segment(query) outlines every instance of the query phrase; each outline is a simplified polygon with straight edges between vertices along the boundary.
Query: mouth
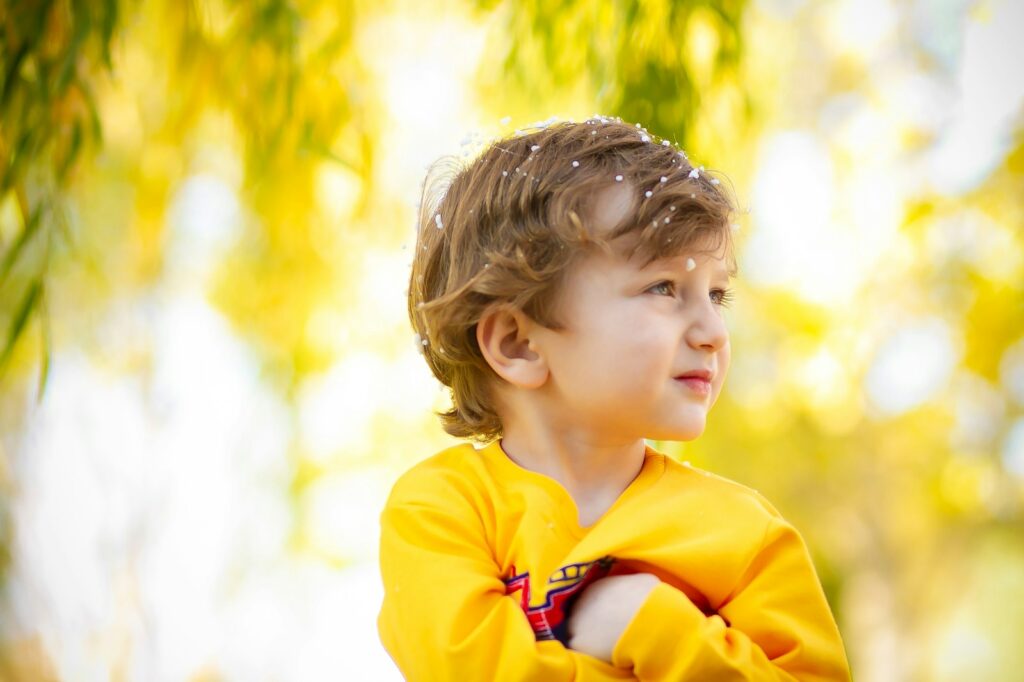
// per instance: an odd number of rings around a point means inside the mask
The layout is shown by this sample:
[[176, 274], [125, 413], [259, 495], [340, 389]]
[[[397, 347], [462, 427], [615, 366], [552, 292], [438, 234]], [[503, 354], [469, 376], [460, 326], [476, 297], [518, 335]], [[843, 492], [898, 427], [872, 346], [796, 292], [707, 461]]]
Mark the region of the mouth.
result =
[[711, 390], [711, 372], [704, 370], [699, 370], [686, 373], [682, 375], [675, 377], [675, 380], [699, 395], [706, 396], [710, 394]]

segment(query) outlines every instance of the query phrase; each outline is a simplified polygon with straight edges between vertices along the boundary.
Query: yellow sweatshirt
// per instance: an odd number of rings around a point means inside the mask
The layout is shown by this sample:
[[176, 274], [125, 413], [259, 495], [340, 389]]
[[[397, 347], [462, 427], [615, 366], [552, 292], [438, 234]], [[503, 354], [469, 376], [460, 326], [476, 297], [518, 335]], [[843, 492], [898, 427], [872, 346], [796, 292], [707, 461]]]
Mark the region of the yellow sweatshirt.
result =
[[[531, 680], [550, 682], [574, 680], [850, 680], [850, 673], [840, 635], [801, 535], [759, 493], [739, 484], [680, 463], [648, 447], [640, 474], [592, 527], [579, 527], [575, 501], [556, 480], [516, 465], [496, 441], [477, 451], [470, 443], [449, 448], [414, 466], [397, 480], [381, 516], [380, 559], [385, 598], [377, 621], [380, 639], [408, 681]], [[614, 647], [611, 664], [566, 647], [565, 622], [573, 601], [589, 583], [607, 574], [650, 571], [660, 578]]]

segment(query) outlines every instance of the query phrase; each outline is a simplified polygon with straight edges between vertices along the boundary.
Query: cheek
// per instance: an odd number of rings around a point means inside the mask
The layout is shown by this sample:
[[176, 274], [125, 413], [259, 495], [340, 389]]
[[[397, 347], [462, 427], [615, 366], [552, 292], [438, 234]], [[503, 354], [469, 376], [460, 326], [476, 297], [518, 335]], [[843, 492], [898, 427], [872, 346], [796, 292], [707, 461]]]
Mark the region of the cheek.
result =
[[731, 348], [728, 340], [717, 354], [717, 374], [714, 381], [715, 384], [714, 389], [716, 396], [722, 389], [726, 380], [731, 360]]
[[721, 368], [721, 373], [723, 380], [726, 376], [731, 362], [731, 348], [730, 343], [728, 340], [719, 352], [719, 365]]

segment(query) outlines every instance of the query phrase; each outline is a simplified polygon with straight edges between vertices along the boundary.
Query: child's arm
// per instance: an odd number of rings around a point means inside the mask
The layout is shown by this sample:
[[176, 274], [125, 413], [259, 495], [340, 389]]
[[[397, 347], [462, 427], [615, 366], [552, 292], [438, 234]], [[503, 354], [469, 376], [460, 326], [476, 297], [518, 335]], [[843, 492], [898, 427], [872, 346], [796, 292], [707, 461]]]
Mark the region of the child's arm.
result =
[[[794, 680], [849, 681], [850, 673], [843, 645], [805, 544], [796, 530], [773, 511], [763, 542], [731, 596], [715, 616], [705, 616], [683, 592], [662, 581], [655, 585], [617, 642], [609, 659], [617, 666], [632, 669], [639, 680], [655, 682], [689, 679]], [[584, 613], [577, 628], [583, 628]], [[615, 597], [597, 594], [598, 599]], [[601, 579], [587, 589], [600, 585]]]
[[636, 573], [608, 577], [597, 580], [585, 589], [573, 606], [567, 622], [569, 648], [606, 661], [611, 661], [614, 646], [651, 591], [660, 581], [657, 576], [647, 573]]
[[604, 661], [565, 648], [557, 641], [538, 641], [516, 598], [505, 595], [505, 585], [486, 539], [478, 511], [456, 484], [441, 490], [428, 486], [405, 485], [399, 480], [381, 516], [380, 560], [385, 595], [377, 623], [381, 640], [406, 679], [416, 682], [427, 680], [545, 680], [553, 682], [576, 680], [635, 680], [630, 670], [618, 670]]

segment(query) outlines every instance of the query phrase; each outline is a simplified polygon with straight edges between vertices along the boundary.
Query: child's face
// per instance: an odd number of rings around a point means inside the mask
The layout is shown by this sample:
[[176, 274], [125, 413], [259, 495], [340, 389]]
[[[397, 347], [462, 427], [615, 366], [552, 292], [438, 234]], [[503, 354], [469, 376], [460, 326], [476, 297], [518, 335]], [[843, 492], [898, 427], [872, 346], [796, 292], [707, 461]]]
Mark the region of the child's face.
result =
[[[729, 334], [722, 314], [722, 293], [730, 283], [722, 252], [711, 257], [685, 253], [675, 258], [655, 262], [644, 268], [620, 255], [593, 254], [571, 273], [559, 298], [565, 330], [544, 329], [538, 339], [544, 349], [550, 373], [548, 386], [558, 419], [567, 427], [581, 428], [612, 440], [642, 437], [659, 440], [691, 440], [703, 433], [707, 414], [720, 393], [730, 362]], [[712, 377], [704, 389], [676, 378], [695, 370], [708, 370]], [[614, 222], [616, 211], [626, 209], [599, 200], [598, 207], [607, 209], [603, 219]], [[688, 258], [693, 258], [693, 269], [687, 270]]]

